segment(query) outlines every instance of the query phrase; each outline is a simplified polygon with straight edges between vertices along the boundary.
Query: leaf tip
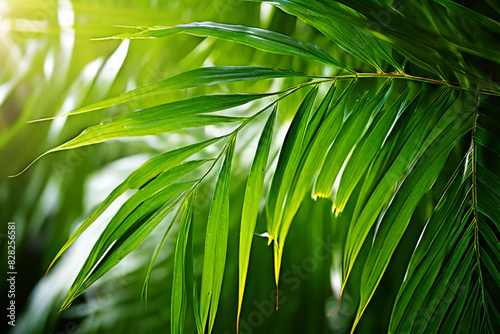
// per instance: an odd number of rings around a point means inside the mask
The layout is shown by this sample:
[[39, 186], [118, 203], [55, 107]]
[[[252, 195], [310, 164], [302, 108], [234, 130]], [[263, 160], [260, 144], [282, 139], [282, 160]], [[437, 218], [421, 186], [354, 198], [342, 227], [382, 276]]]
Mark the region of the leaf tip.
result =
[[50, 270], [55, 262], [57, 258], [58, 257], [54, 258], [48, 267], [45, 273], [46, 276]]
[[334, 204], [332, 207], [332, 213], [336, 216], [334, 217], [338, 217], [338, 216], [342, 211], [342, 209], [337, 207]]
[[329, 196], [330, 195], [322, 192], [314, 192], [312, 196], [313, 199], [316, 200], [319, 198], [328, 198]]
[[58, 313], [60, 313], [65, 310], [69, 308], [70, 307], [72, 302], [70, 301], [65, 301], [59, 310]]
[[13, 175], [7, 176], [10, 178], [14, 178], [19, 176], [25, 172], [28, 169], [38, 160], [47, 154], [51, 152], [52, 152], [52, 150], [48, 150], [50, 151], [45, 152], [39, 156], [34, 160], [31, 163], [18, 173]]

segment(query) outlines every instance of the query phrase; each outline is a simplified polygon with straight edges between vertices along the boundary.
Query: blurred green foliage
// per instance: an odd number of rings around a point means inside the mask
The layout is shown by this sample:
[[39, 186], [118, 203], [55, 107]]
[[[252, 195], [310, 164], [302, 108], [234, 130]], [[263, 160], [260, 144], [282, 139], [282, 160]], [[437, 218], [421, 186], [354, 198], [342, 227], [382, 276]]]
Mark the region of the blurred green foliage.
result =
[[[263, 3], [229, 0], [203, 1], [30, 1], [4, 0], [0, 2], [0, 160], [0, 218], [4, 235], [7, 221], [16, 221], [16, 304], [18, 315], [16, 327], [8, 328], [4, 320], [2, 327], [10, 333], [169, 333], [171, 299], [175, 249], [181, 215], [170, 214], [139, 247], [77, 298], [69, 309], [57, 314], [65, 296], [96, 240], [125, 199], [121, 197], [77, 241], [45, 277], [46, 268], [71, 235], [116, 186], [144, 162], [159, 154], [228, 132], [231, 126], [208, 126], [152, 136], [125, 138], [45, 156], [17, 178], [7, 178], [25, 168], [35, 157], [72, 138], [90, 126], [131, 111], [207, 94], [273, 92], [305, 82], [302, 77], [224, 83], [178, 90], [92, 112], [34, 124], [27, 121], [64, 114], [128, 91], [196, 68], [210, 66], [259, 66], [290, 70], [314, 76], [349, 75], [338, 68], [296, 56], [268, 53], [225, 40], [177, 34], [171, 37], [142, 40], [92, 40], [136, 31], [129, 27], [171, 26], [200, 21], [210, 21], [264, 28], [317, 45], [349, 69], [358, 73], [405, 73], [414, 77], [392, 79], [390, 95], [382, 93], [389, 83], [382, 76], [359, 77], [341, 112], [346, 121], [348, 110], [376, 111], [375, 101], [381, 100], [388, 106], [402, 101], [401, 110], [415, 111], [394, 126], [403, 134], [425, 107], [435, 111], [421, 122], [429, 125], [410, 162], [394, 179], [379, 210], [375, 214], [352, 264], [346, 261], [346, 253], [354, 241], [350, 231], [360, 210], [370, 179], [383, 180], [390, 164], [383, 160], [400, 151], [401, 137], [391, 135], [389, 149], [371, 150], [377, 155], [353, 186], [340, 216], [332, 213], [331, 198], [312, 200], [310, 184], [291, 225], [280, 262], [268, 244], [269, 220], [263, 207], [259, 212], [252, 247], [239, 333], [347, 333], [357, 321], [356, 333], [374, 333], [391, 331], [389, 320], [401, 293], [416, 246], [423, 238], [430, 217], [445, 226], [450, 219], [439, 219], [439, 201], [453, 196], [446, 190], [459, 169], [467, 180], [473, 164], [488, 171], [483, 194], [493, 191], [480, 214], [491, 234], [481, 236], [481, 252], [491, 255], [490, 273], [478, 287], [465, 284], [479, 279], [472, 273], [438, 297], [430, 293], [413, 320], [444, 317], [444, 311], [435, 308], [443, 301], [462, 305], [482, 289], [491, 291], [491, 298], [498, 301], [498, 217], [488, 216], [488, 212], [498, 213], [498, 135], [498, 36], [499, 4], [490, 0], [463, 7], [457, 2], [440, 0], [417, 3], [390, 1], [274, 1], [282, 9]], [[371, 267], [379, 225], [388, 211], [395, 222], [401, 215], [386, 210], [401, 187], [409, 194], [420, 191], [426, 182], [414, 182], [414, 188], [405, 190], [402, 184], [428, 153], [427, 148], [451, 140], [465, 112], [475, 116], [464, 128], [468, 134], [476, 128], [476, 113], [480, 114], [478, 125], [486, 130], [470, 156], [471, 136], [458, 136], [439, 167], [429, 162], [432, 175], [422, 180], [431, 183], [417, 200], [392, 254], [373, 295], [360, 320], [358, 307], [366, 296], [364, 270]], [[261, 117], [238, 134], [231, 172], [228, 244], [221, 295], [213, 333], [235, 333], [238, 305], [238, 255], [241, 212], [249, 169], [265, 119]], [[217, 176], [212, 172], [197, 188], [192, 225], [194, 284], [201, 284], [206, 227]], [[275, 136], [269, 160], [273, 170], [278, 162], [283, 138], [306, 92], [302, 89], [280, 101]], [[147, 302], [139, 298], [151, 257], [167, 228], [172, 228], [151, 272]], [[196, 159], [211, 159], [224, 147], [221, 142], [197, 154]], [[481, 324], [499, 324], [497, 301], [483, 300], [484, 305], [492, 305], [493, 318]], [[281, 264], [279, 287], [279, 308], [276, 312], [275, 263]], [[346, 156], [357, 143], [355, 129], [346, 139]], [[266, 104], [257, 101], [250, 110], [242, 108], [237, 116], [248, 116]], [[455, 244], [447, 239], [446, 261], [454, 262]], [[196, 332], [195, 317], [186, 316], [185, 333]], [[328, 317], [336, 308], [344, 277], [349, 276], [337, 314]], [[349, 87], [349, 82], [338, 80], [335, 100]], [[268, 195], [273, 175], [265, 174], [264, 198]], [[322, 83], [314, 109], [330, 88]], [[433, 80], [453, 86], [453, 92], [429, 83]], [[481, 89], [481, 106], [477, 105], [475, 89]], [[4, 260], [8, 254], [2, 237], [1, 255]], [[195, 303], [188, 302], [187, 314], [193, 314]], [[2, 296], [7, 294], [7, 282], [2, 279]], [[483, 311], [465, 308], [462, 315]], [[473, 221], [470, 211], [463, 221]], [[425, 77], [424, 84], [413, 78]], [[412, 109], [415, 100], [423, 103]], [[438, 106], [440, 96], [447, 101]]]

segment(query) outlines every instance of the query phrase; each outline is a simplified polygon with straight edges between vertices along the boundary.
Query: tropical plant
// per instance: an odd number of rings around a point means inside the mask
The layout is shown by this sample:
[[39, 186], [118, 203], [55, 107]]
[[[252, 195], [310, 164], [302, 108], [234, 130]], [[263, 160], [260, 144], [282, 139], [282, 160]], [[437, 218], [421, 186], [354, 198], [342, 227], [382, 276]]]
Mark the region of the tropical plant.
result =
[[[90, 127], [72, 139], [42, 154], [74, 149], [119, 138], [155, 135], [170, 132], [192, 133], [202, 140], [158, 154], [131, 173], [78, 228], [51, 262], [55, 262], [90, 225], [124, 194], [133, 191], [101, 233], [62, 303], [62, 311], [141, 244], [167, 216], [169, 224], [150, 261], [142, 293], [146, 298], [154, 264], [173, 227], [177, 225], [171, 284], [171, 303], [168, 317], [172, 333], [196, 331], [200, 333], [228, 331], [231, 321], [218, 320], [217, 314], [232, 312], [234, 319], [240, 319], [242, 309], [255, 307], [243, 302], [250, 260], [258, 256], [251, 246], [258, 231], [272, 249], [276, 287], [283, 279], [287, 253], [301, 238], [288, 239], [294, 228], [328, 230], [336, 242], [329, 247], [332, 270], [325, 275], [342, 280], [334, 304], [326, 310], [338, 317], [346, 303], [357, 310], [346, 319], [350, 331], [369, 331], [361, 316], [378, 313], [369, 306], [372, 299], [385, 298], [385, 311], [378, 328], [391, 333], [494, 332], [500, 327], [499, 301], [500, 271], [500, 179], [498, 174], [500, 158], [498, 106], [500, 87], [497, 81], [500, 61], [500, 6], [493, 0], [464, 4], [450, 0], [411, 2], [383, 1], [275, 0], [268, 3], [298, 19], [297, 27], [326, 36], [317, 38], [322, 47], [288, 34], [256, 27], [209, 22], [199, 22], [172, 26], [134, 27], [109, 39], [156, 39], [182, 34], [213, 38], [254, 48], [263, 54], [277, 54], [291, 59], [289, 69], [275, 68], [275, 58], [260, 58], [262, 64], [251, 66], [235, 57], [231, 66], [200, 67], [58, 116], [38, 120], [45, 121], [73, 115], [95, 113], [122, 104], [138, 106], [135, 110]], [[230, 281], [227, 263], [238, 262], [237, 312], [224, 307], [223, 283]], [[234, 173], [246, 175], [245, 187], [239, 187], [242, 199], [234, 201], [231, 190]], [[331, 205], [331, 216], [324, 221], [310, 218], [327, 204]], [[247, 333], [264, 323], [262, 310], [259, 321], [245, 323]], [[184, 98], [170, 100], [168, 92], [187, 90]], [[227, 252], [231, 240], [239, 240], [238, 252]], [[196, 208], [210, 200], [208, 217]], [[377, 296], [377, 288], [384, 287], [387, 296]], [[212, 86], [214, 94], [205, 94], [203, 87]], [[207, 188], [214, 184], [213, 194], [207, 197]], [[319, 305], [320, 316], [325, 318], [324, 305]], [[240, 162], [251, 156], [249, 167]], [[165, 100], [151, 98], [165, 93]], [[273, 306], [279, 307], [278, 291]], [[244, 85], [255, 80], [259, 86]]]

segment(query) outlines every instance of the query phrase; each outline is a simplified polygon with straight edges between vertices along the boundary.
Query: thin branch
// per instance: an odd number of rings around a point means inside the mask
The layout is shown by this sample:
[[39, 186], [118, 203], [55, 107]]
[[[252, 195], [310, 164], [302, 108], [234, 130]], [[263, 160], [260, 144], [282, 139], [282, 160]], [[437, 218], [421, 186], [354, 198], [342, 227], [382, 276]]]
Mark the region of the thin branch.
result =
[[464, 87], [456, 83], [450, 82], [434, 79], [416, 76], [407, 74], [391, 73], [355, 73], [357, 74], [352, 74], [336, 76], [308, 76], [314, 78], [328, 78], [340, 80], [344, 79], [363, 78], [390, 78], [403, 79], [427, 83], [435, 84], [448, 87], [459, 90], [471, 92], [476, 92], [487, 95], [500, 96], [500, 92], [497, 92], [485, 89], [473, 89]]

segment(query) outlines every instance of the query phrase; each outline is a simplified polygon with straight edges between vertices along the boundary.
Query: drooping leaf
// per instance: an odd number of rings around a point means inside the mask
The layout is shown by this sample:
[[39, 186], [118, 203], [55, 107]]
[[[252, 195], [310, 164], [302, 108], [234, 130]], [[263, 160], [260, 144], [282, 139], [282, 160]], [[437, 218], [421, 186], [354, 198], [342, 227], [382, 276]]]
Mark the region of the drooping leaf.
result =
[[187, 312], [187, 297], [189, 293], [187, 281], [191, 278], [188, 277], [188, 271], [192, 270], [188, 265], [188, 259], [186, 258], [189, 254], [188, 247], [188, 241], [192, 233], [191, 225], [193, 212], [194, 200], [195, 196], [193, 191], [184, 202], [183, 209], [183, 214], [181, 220], [175, 249], [174, 260], [174, 271], [172, 285], [171, 318], [171, 333], [183, 333], [184, 320]]
[[231, 166], [235, 142], [234, 136], [228, 143], [224, 161], [221, 168], [216, 184], [207, 224], [204, 255], [200, 297], [200, 317], [204, 333], [206, 329], [207, 319], [208, 321], [208, 333], [212, 332], [218, 307], [226, 262], [229, 222], [229, 185], [231, 170]]
[[418, 161], [401, 185], [383, 216], [376, 234], [374, 243], [363, 270], [360, 307], [356, 316], [354, 327], [359, 320], [380, 281], [383, 274], [396, 247], [405, 231], [414, 210], [422, 198], [438, 177], [454, 144], [470, 129], [470, 115], [466, 113], [456, 120], [456, 122], [445, 129]]
[[47, 270], [48, 271], [61, 255], [116, 199], [130, 189], [139, 189], [162, 173], [171, 169], [181, 163], [194, 154], [222, 139], [224, 137], [219, 137], [199, 143], [194, 144], [164, 153], [151, 159], [146, 162], [133, 172], [118, 186], [113, 190], [103, 202], [78, 228], [55, 256]]
[[334, 139], [340, 129], [343, 120], [344, 104], [347, 98], [352, 91], [355, 81], [353, 81], [341, 94], [336, 100], [332, 102], [335, 89], [333, 84], [315, 114], [315, 116], [323, 113], [322, 109], [325, 108], [325, 114], [318, 127], [314, 127], [313, 118], [306, 132], [306, 140], [307, 146], [304, 151], [299, 167], [296, 172], [292, 184], [285, 206], [283, 222], [279, 231], [280, 244], [283, 244], [292, 220], [299, 207], [315, 176], [323, 163], [325, 157], [330, 144]]
[[277, 168], [275, 173], [273, 179], [266, 208], [268, 217], [268, 229], [272, 238], [276, 239], [283, 211], [283, 203], [297, 166], [300, 160], [300, 152], [315, 97], [316, 97], [318, 88], [315, 87], [309, 91], [299, 107], [286, 135], [283, 146], [281, 150]]
[[307, 126], [313, 105], [318, 90], [317, 85], [309, 91], [302, 102], [289, 128], [282, 148], [280, 154], [277, 167], [274, 175], [266, 205], [266, 210], [268, 222], [268, 229], [270, 236], [269, 242], [274, 241], [275, 280], [278, 285], [281, 260], [281, 255], [282, 250], [278, 244], [278, 235], [283, 213], [285, 199], [292, 182], [295, 171], [300, 161], [300, 155]]
[[450, 96], [450, 91], [444, 91], [431, 103], [424, 110], [420, 110], [413, 115], [413, 120], [412, 125], [407, 128], [407, 135], [404, 141], [395, 143], [398, 147], [397, 154], [389, 161], [387, 166], [383, 170], [386, 172], [381, 175], [377, 173], [378, 176], [371, 187], [373, 189], [366, 189], [366, 202], [362, 202], [362, 206], [358, 206], [357, 211], [354, 215], [355, 220], [350, 225], [346, 241], [344, 261], [344, 273], [348, 277], [351, 269], [364, 241], [376, 220], [378, 215], [382, 210], [390, 198], [391, 190], [396, 185], [406, 169], [413, 164], [417, 155], [416, 150], [421, 147], [421, 144], [425, 139], [427, 131], [427, 125], [430, 120], [430, 116], [435, 110], [439, 110], [443, 113]]
[[336, 101], [332, 103], [336, 87], [334, 82], [314, 113], [308, 125], [298, 155], [300, 160], [294, 173], [293, 179], [288, 190], [286, 201], [283, 207], [283, 212], [277, 235], [277, 239], [274, 246], [275, 279], [277, 285], [279, 276], [285, 242], [292, 220], [296, 213], [315, 175], [319, 169], [331, 141], [336, 135], [342, 121], [343, 103], [354, 85], [352, 84], [340, 95]]
[[245, 287], [252, 242], [258, 215], [260, 201], [267, 165], [274, 129], [275, 120], [277, 111], [277, 106], [276, 104], [265, 125], [261, 135], [248, 177], [242, 211], [239, 248], [239, 281], [238, 304], [238, 316], [237, 330], [239, 327], [239, 320]]
[[437, 332], [440, 327], [456, 331], [481, 332], [493, 332], [499, 325], [498, 308], [489, 296], [497, 291], [500, 278], [498, 261], [500, 253], [498, 243], [493, 241], [495, 234], [491, 229], [491, 220], [481, 213], [480, 207], [490, 207], [489, 198], [497, 196], [484, 189], [481, 181], [488, 177], [493, 186], [498, 177], [479, 164], [477, 153], [485, 148], [476, 138], [478, 125], [475, 120], [477, 112], [481, 113], [482, 109], [479, 105], [478, 95], [473, 117], [471, 145], [443, 192], [440, 200], [434, 209], [410, 261], [405, 279], [399, 290], [389, 325], [389, 332], [405, 331], [410, 332]]
[[[70, 289], [67, 294], [61, 310], [69, 307], [72, 301], [86, 290], [91, 285], [117, 264], [127, 255], [141, 244], [144, 240], [152, 231], [176, 205], [182, 198], [185, 193], [193, 186], [195, 182], [172, 184], [163, 189], [145, 201], [138, 204], [130, 214], [128, 214], [122, 222], [123, 217], [119, 215], [115, 215], [97, 241]], [[128, 210], [122, 206], [122, 212]]]
[[[463, 166], [459, 166], [462, 168], [456, 171], [434, 211], [433, 215], [426, 225], [423, 236], [414, 252], [407, 271], [405, 280], [402, 285], [398, 294], [391, 318], [390, 328], [389, 332], [396, 332], [405, 328], [408, 329], [414, 321], [425, 298], [431, 289], [439, 272], [430, 268], [439, 268], [443, 263], [450, 244], [445, 241], [451, 235], [455, 235], [460, 225], [459, 216], [463, 209], [464, 204], [463, 197], [466, 193], [459, 189], [463, 180]], [[470, 176], [470, 171], [464, 177]]]

